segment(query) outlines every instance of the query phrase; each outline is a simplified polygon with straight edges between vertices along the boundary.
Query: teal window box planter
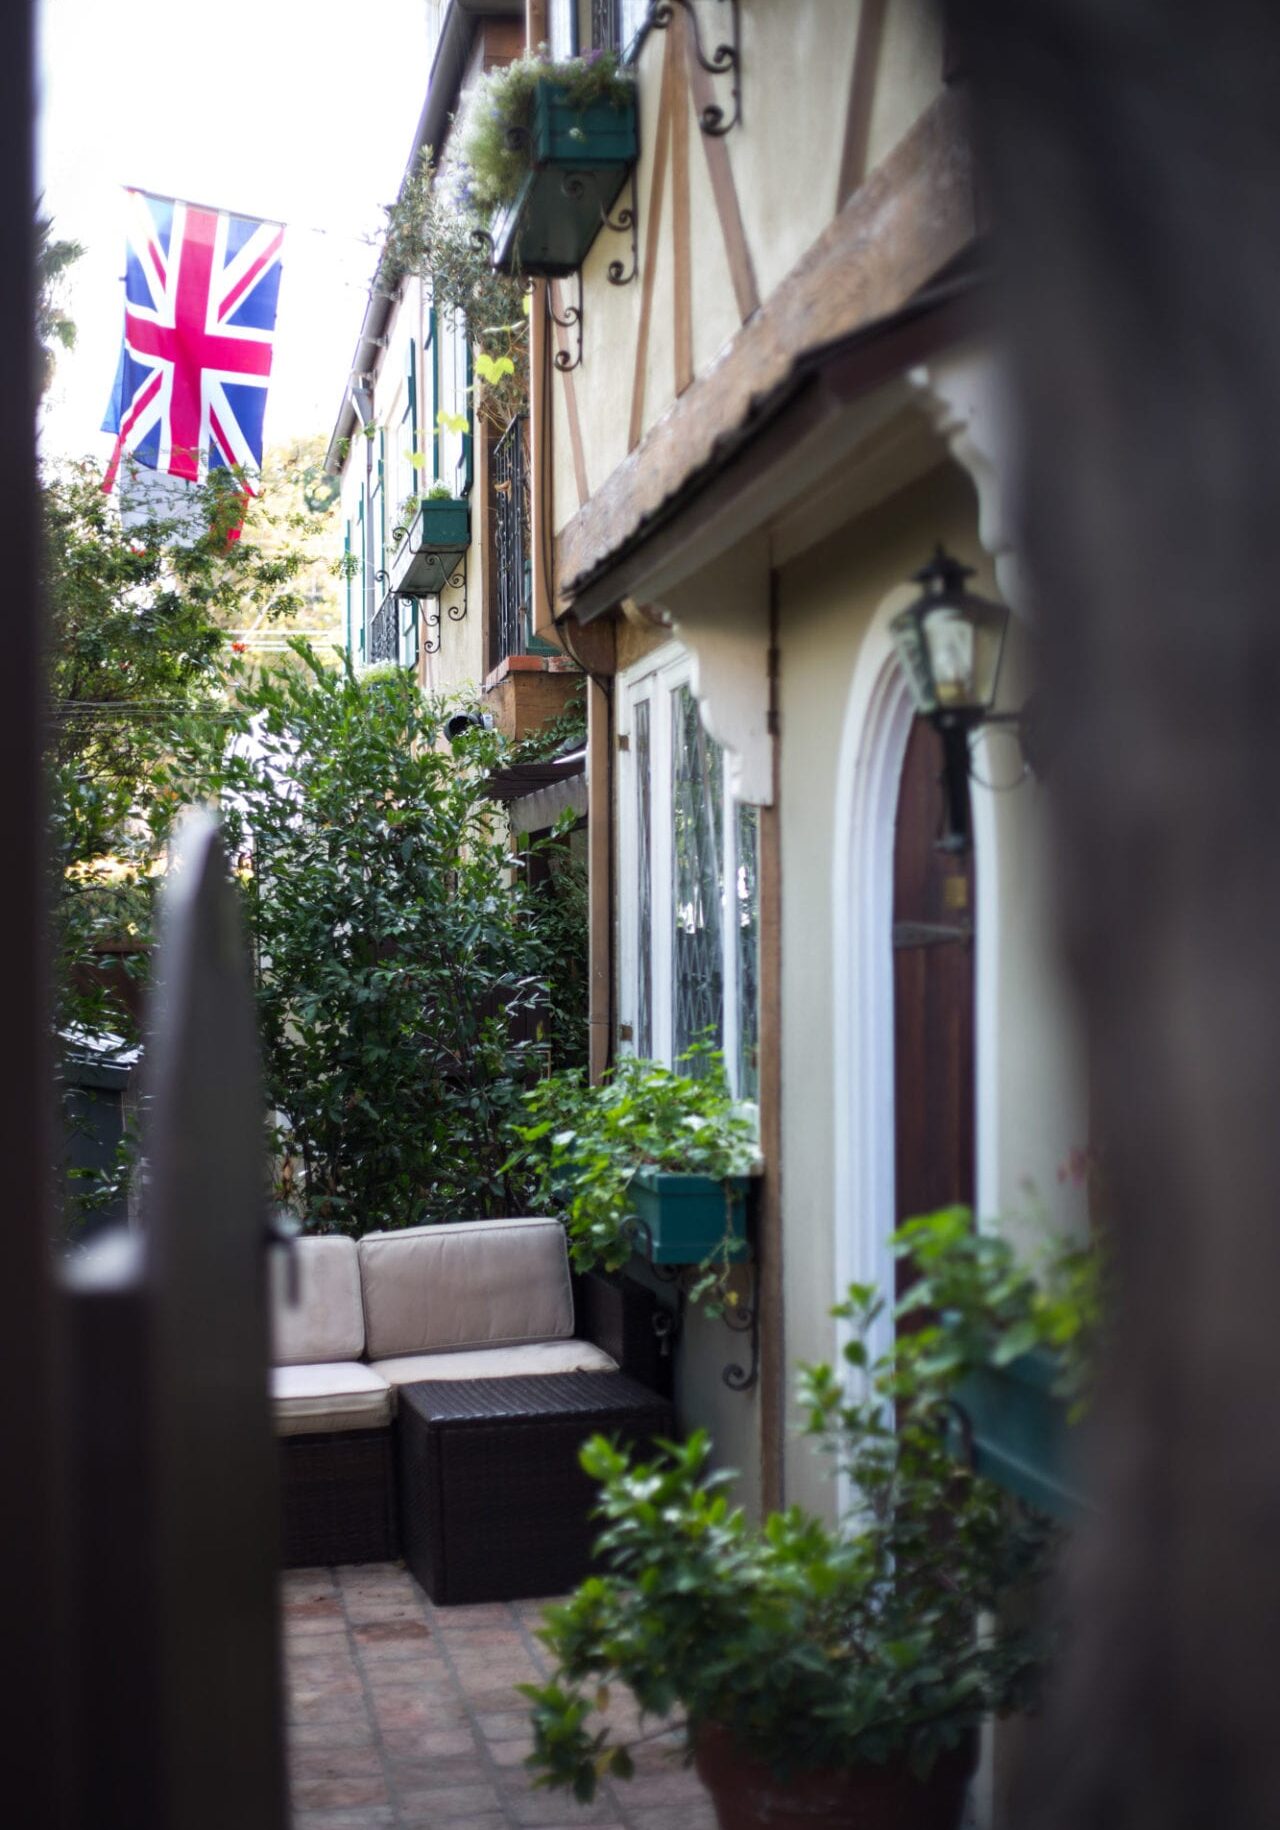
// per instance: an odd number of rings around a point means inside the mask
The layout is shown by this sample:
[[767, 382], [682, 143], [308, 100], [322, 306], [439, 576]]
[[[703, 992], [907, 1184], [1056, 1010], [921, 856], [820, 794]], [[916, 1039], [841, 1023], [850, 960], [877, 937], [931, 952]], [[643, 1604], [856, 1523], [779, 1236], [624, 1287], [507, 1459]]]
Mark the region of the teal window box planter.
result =
[[640, 1222], [643, 1250], [655, 1265], [693, 1265], [721, 1253], [727, 1235], [729, 1259], [743, 1259], [749, 1254], [746, 1236], [746, 1201], [749, 1178], [741, 1176], [728, 1178], [727, 1183], [710, 1176], [642, 1169], [632, 1179], [629, 1192], [633, 1208]]
[[1073, 1449], [1067, 1402], [1053, 1390], [1061, 1369], [1055, 1353], [1039, 1347], [1001, 1367], [985, 1367], [967, 1376], [955, 1393], [960, 1419], [956, 1434], [957, 1452], [966, 1453], [976, 1471], [1011, 1493], [1043, 1511], [1065, 1521], [1077, 1518], [1087, 1505], [1072, 1473]]
[[449, 586], [470, 545], [469, 505], [465, 500], [454, 498], [429, 498], [421, 502], [403, 538], [393, 554], [389, 570], [390, 590], [398, 596], [437, 596]]
[[536, 89], [530, 144], [531, 168], [513, 202], [497, 212], [490, 223], [494, 266], [508, 273], [560, 278], [579, 270], [638, 156], [636, 103], [633, 95], [622, 107], [603, 100], [580, 110], [572, 107], [562, 86], [545, 80]]

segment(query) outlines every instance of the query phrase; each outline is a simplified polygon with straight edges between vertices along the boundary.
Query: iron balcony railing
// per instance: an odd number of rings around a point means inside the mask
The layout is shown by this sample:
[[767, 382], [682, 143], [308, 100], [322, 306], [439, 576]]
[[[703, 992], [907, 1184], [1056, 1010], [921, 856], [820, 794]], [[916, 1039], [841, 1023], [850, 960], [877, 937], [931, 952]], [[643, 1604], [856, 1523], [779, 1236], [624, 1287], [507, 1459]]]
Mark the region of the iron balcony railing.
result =
[[368, 664], [399, 661], [399, 601], [393, 594], [388, 593], [370, 619], [366, 635], [365, 657]]
[[592, 0], [592, 14], [591, 43], [594, 49], [604, 51], [617, 51], [623, 48], [621, 41], [622, 31], [620, 14], [621, 10], [620, 0]]
[[496, 587], [495, 598], [496, 660], [525, 652], [527, 646], [530, 590], [529, 532], [530, 528], [529, 480], [526, 462], [526, 416], [513, 418], [494, 448], [491, 471], [493, 501]]

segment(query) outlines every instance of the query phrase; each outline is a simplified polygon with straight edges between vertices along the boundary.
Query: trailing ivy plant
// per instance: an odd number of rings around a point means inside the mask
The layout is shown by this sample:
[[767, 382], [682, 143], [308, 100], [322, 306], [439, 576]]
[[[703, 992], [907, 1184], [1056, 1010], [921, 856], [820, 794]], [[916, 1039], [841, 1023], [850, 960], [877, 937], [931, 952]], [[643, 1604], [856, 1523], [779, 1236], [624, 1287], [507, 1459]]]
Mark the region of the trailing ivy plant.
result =
[[579, 58], [551, 61], [543, 45], [536, 56], [521, 57], [488, 72], [478, 86], [467, 113], [462, 155], [468, 172], [469, 195], [475, 206], [485, 214], [514, 202], [529, 171], [534, 110], [539, 86], [549, 83], [558, 87], [571, 111], [580, 112], [600, 102], [622, 108], [634, 97], [634, 78], [628, 69], [623, 68], [616, 53], [593, 51]]
[[417, 275], [427, 286], [437, 313], [443, 313], [462, 329], [471, 347], [478, 384], [474, 389], [476, 410], [499, 432], [528, 407], [528, 303], [519, 281], [494, 270], [466, 174], [454, 168], [437, 168], [431, 148], [425, 148], [393, 205], [389, 206], [377, 284], [392, 293], [408, 275]]
[[523, 1211], [524, 1191], [508, 1163], [508, 1129], [526, 1088], [550, 1064], [546, 987], [555, 951], [483, 785], [504, 751], [501, 737], [479, 729], [450, 746], [442, 725], [454, 704], [424, 698], [406, 669], [333, 670], [295, 641], [302, 668], [239, 684], [229, 704], [231, 743], [199, 726], [165, 778], [181, 799], [217, 795], [231, 853], [241, 860], [247, 918], [256, 953], [258, 1010], [281, 1196], [309, 1229], [348, 1232]]
[[1043, 1573], [1057, 1533], [956, 1459], [949, 1430], [953, 1396], [965, 1372], [1054, 1334], [1054, 1324], [1007, 1251], [970, 1251], [971, 1223], [952, 1212], [915, 1221], [895, 1236], [894, 1252], [913, 1261], [949, 1300], [930, 1326], [920, 1326], [921, 1296], [898, 1304], [896, 1340], [886, 1353], [873, 1354], [872, 1339], [884, 1305], [874, 1288], [854, 1285], [837, 1314], [849, 1325], [845, 1376], [824, 1365], [801, 1369], [801, 1398], [809, 1432], [826, 1445], [848, 1477], [854, 1508], [834, 1530], [794, 1505], [756, 1527], [728, 1503], [729, 1474], [711, 1471], [705, 1432], [639, 1466], [600, 1436], [583, 1449], [582, 1464], [600, 1484], [598, 1548], [609, 1573], [590, 1578], [564, 1603], [547, 1609], [542, 1636], [557, 1664], [549, 1682], [522, 1687], [533, 1705], [534, 1748], [528, 1763], [543, 1785], [565, 1787], [587, 1802], [603, 1774], [626, 1779], [634, 1768], [629, 1740], [614, 1740], [608, 1686], [620, 1679], [661, 1730], [673, 1709], [683, 1710], [691, 1745], [708, 1724], [726, 1731], [744, 1758], [763, 1763], [781, 1780], [817, 1769], [903, 1761], [924, 1777], [942, 1752], [969, 1744], [985, 1717], [1025, 1707], [1034, 1698], [1048, 1649], [1046, 1635], [1028, 1629], [1025, 1596]]
[[512, 763], [542, 761], [561, 756], [584, 745], [587, 737], [587, 714], [584, 694], [580, 689], [555, 716], [528, 733], [513, 745], [510, 758]]
[[[531, 1177], [539, 1198], [564, 1214], [572, 1260], [578, 1268], [621, 1269], [633, 1253], [635, 1209], [629, 1192], [636, 1173], [644, 1168], [702, 1174], [721, 1180], [749, 1172], [757, 1157], [755, 1121], [734, 1102], [720, 1053], [701, 1047], [682, 1057], [676, 1068], [630, 1056], [621, 1057], [600, 1085], [589, 1085], [581, 1069], [550, 1076], [525, 1094], [526, 1119], [512, 1127], [521, 1144], [511, 1162]], [[711, 1273], [696, 1290], [699, 1295], [720, 1284], [728, 1260], [722, 1255], [721, 1274]]]

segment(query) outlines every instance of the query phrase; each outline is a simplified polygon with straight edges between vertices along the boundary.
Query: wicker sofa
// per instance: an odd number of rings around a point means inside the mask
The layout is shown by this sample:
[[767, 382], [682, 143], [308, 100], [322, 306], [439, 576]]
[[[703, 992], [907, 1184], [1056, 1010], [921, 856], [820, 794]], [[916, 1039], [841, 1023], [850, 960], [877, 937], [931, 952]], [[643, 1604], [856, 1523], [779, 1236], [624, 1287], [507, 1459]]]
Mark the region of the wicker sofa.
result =
[[[562, 1226], [554, 1219], [530, 1217], [433, 1226], [350, 1239], [331, 1235], [295, 1241], [297, 1301], [290, 1303], [286, 1271], [277, 1264], [274, 1274], [272, 1399], [281, 1459], [284, 1565], [291, 1566], [384, 1560], [421, 1535], [412, 1516], [401, 1531], [409, 1484], [400, 1479], [400, 1463], [418, 1465], [420, 1445], [408, 1444], [417, 1418], [401, 1417], [400, 1391], [446, 1382], [467, 1382], [472, 1399], [494, 1390], [551, 1392], [551, 1386], [526, 1388], [523, 1381], [572, 1374], [613, 1375], [589, 1384], [604, 1414], [635, 1405], [634, 1382], [659, 1393], [666, 1369], [652, 1325], [657, 1303], [647, 1291], [622, 1280], [571, 1276]], [[530, 1432], [538, 1432], [540, 1405], [526, 1404]], [[490, 1387], [493, 1380], [516, 1381], [509, 1388]]]

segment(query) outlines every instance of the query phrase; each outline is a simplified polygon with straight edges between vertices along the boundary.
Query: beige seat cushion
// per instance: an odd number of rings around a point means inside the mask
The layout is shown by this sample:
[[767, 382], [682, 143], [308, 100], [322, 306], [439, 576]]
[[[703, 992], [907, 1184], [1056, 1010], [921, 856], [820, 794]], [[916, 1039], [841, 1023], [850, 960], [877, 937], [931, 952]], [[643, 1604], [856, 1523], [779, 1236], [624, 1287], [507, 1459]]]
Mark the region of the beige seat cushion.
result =
[[350, 1362], [312, 1363], [275, 1367], [272, 1372], [273, 1411], [277, 1433], [284, 1436], [373, 1429], [390, 1425], [393, 1394], [388, 1382], [367, 1365]]
[[368, 1359], [375, 1361], [398, 1356], [569, 1339], [573, 1333], [573, 1300], [563, 1226], [555, 1219], [519, 1218], [440, 1225], [364, 1235], [358, 1246]]
[[375, 1361], [376, 1371], [394, 1387], [429, 1380], [481, 1379], [583, 1371], [618, 1371], [617, 1362], [594, 1344], [573, 1339], [487, 1349], [466, 1349], [449, 1352], [397, 1357]]
[[291, 1249], [296, 1255], [299, 1300], [295, 1306], [288, 1305], [285, 1254], [272, 1252], [271, 1277], [273, 1356], [278, 1366], [358, 1360], [363, 1353], [365, 1341], [358, 1258], [355, 1241], [342, 1235], [296, 1238]]

